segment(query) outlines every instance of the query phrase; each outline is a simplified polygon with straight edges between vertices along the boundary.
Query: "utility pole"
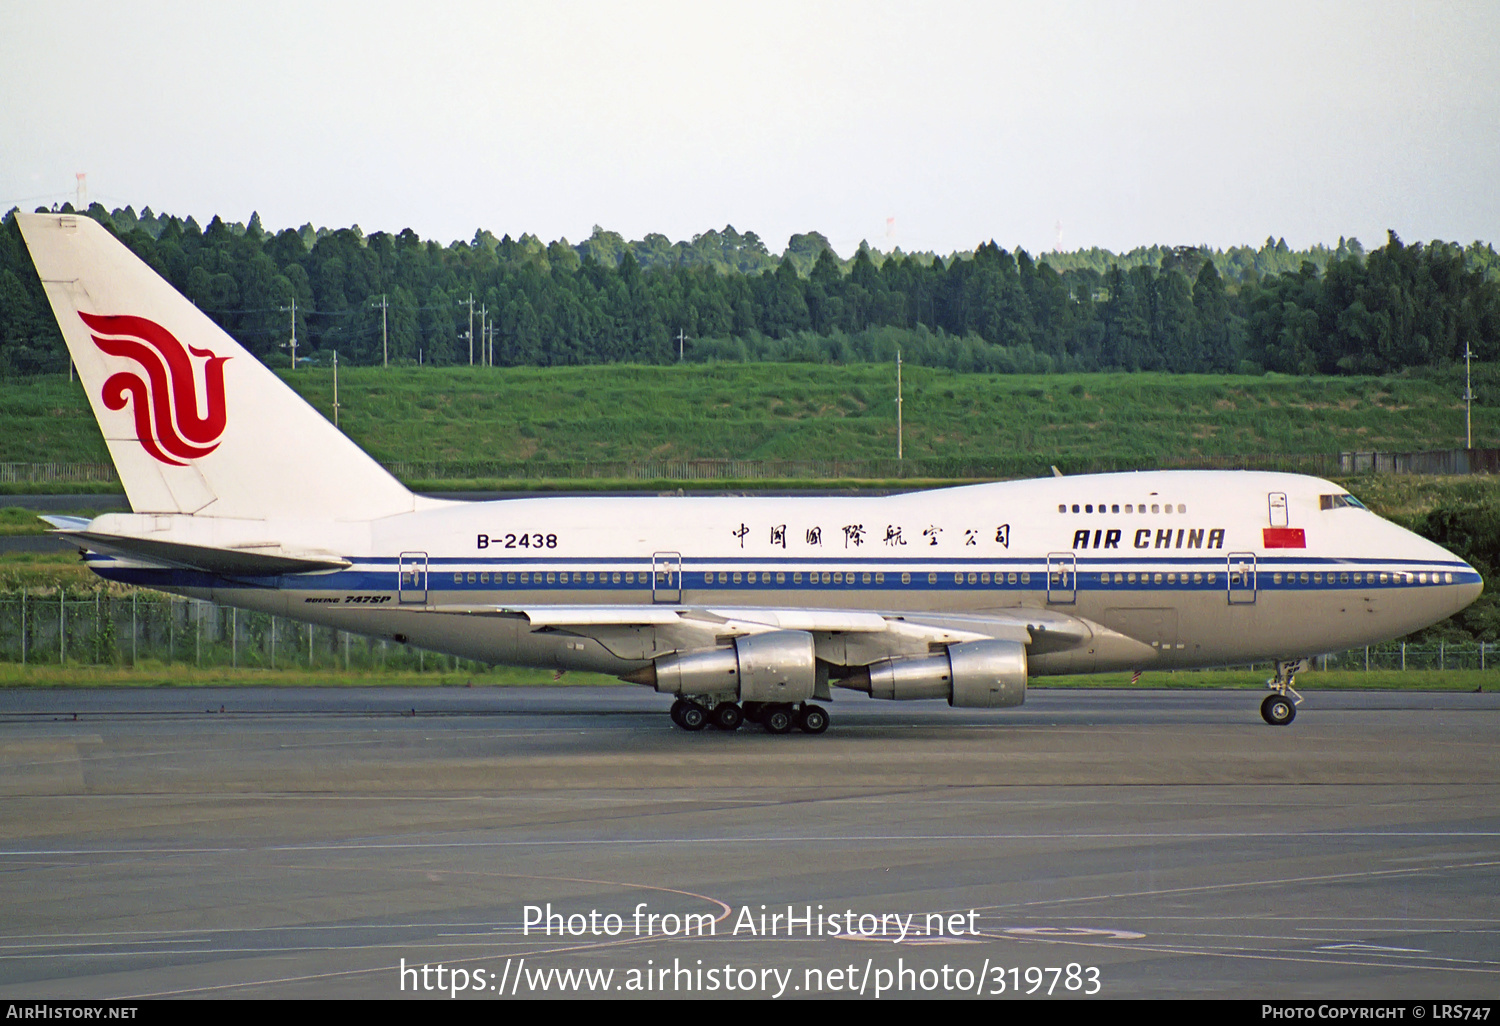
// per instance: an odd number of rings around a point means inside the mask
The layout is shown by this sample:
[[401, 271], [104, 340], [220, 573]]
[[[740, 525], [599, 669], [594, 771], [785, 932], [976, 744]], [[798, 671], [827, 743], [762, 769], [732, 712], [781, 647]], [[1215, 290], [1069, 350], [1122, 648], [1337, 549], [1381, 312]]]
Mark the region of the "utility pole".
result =
[[677, 340], [679, 343], [679, 362], [683, 362], [684, 356], [684, 345], [686, 336], [683, 329], [680, 328]]
[[384, 293], [381, 298], [382, 320], [382, 338], [383, 360], [383, 367], [388, 368], [388, 346], [387, 323], [387, 297]]
[[480, 314], [480, 329], [481, 351], [481, 365], [487, 365], [485, 354], [486, 324], [487, 312], [487, 307], [481, 303]]
[[898, 349], [897, 369], [898, 377], [898, 395], [897, 399], [898, 417], [898, 461], [904, 461], [903, 416], [902, 367], [901, 349]]
[[469, 363], [472, 368], [474, 361], [473, 313], [473, 297], [471, 292], [468, 299], [469, 315], [469, 326], [467, 336], [469, 344]]
[[1471, 410], [1473, 398], [1470, 371], [1470, 362], [1473, 355], [1469, 344], [1466, 340], [1465, 363], [1466, 385], [1463, 397], [1466, 405], [1466, 449], [1472, 449], [1472, 429]]
[[290, 307], [280, 307], [279, 310], [283, 311], [290, 310], [291, 314], [291, 331], [289, 343], [282, 344], [286, 347], [289, 346], [291, 353], [291, 367], [295, 371], [296, 363], [296, 354], [297, 344], [296, 332], [295, 298], [293, 296]]
[[333, 359], [332, 363], [333, 371], [333, 407], [334, 423], [337, 428], [339, 420], [338, 383], [338, 355], [336, 349], [333, 353]]

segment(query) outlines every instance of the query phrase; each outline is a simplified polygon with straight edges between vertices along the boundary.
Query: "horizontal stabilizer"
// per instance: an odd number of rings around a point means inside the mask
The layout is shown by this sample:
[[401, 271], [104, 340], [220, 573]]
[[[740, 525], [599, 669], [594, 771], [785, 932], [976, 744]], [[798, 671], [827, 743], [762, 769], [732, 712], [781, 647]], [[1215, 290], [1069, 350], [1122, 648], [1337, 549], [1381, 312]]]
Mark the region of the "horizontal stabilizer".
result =
[[236, 548], [220, 548], [78, 530], [65, 530], [53, 533], [78, 542], [87, 549], [111, 555], [141, 560], [166, 567], [201, 571], [225, 576], [271, 576], [341, 569], [351, 565], [348, 560], [333, 556], [284, 554], [277, 545]]

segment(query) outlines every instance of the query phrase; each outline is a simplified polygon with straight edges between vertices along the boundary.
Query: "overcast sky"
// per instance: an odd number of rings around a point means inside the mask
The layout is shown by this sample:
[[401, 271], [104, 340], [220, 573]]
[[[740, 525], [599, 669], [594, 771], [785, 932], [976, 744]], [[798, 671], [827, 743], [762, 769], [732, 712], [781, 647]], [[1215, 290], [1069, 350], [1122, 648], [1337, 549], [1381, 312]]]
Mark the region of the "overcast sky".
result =
[[821, 230], [846, 257], [863, 238], [882, 249], [955, 251], [989, 239], [1037, 252], [1097, 245], [1119, 251], [1145, 243], [1232, 245], [1283, 235], [1294, 248], [1353, 235], [1372, 246], [1392, 227], [1406, 240], [1500, 241], [1500, 3], [1258, 2], [743, 3], [181, 3], [4, 0], [0, 7], [0, 205], [26, 208], [70, 198], [81, 170], [93, 201], [242, 221], [258, 210], [266, 227], [361, 224], [365, 231], [410, 229], [444, 243], [487, 230], [579, 241], [597, 224], [636, 239], [653, 230], [676, 240], [728, 224], [758, 233], [779, 253], [792, 232]]

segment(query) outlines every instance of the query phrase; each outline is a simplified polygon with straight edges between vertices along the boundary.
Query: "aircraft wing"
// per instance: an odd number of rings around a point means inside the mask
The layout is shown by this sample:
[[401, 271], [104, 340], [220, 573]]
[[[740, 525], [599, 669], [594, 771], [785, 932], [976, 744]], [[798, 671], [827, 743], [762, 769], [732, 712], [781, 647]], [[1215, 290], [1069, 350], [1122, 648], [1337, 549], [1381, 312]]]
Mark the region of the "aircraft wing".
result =
[[[593, 639], [619, 658], [638, 660], [710, 648], [735, 638], [778, 631], [800, 631], [812, 634], [819, 658], [839, 666], [861, 666], [884, 659], [928, 654], [934, 647], [984, 640], [1003, 640], [1024, 643], [1033, 654], [1063, 652], [1089, 644], [1102, 635], [1112, 635], [1124, 643], [1139, 644], [1080, 617], [1056, 611], [1027, 608], [996, 610], [974, 615], [838, 610], [677, 606], [547, 606], [463, 604], [435, 606], [433, 613], [454, 615], [512, 617], [526, 620], [531, 632], [553, 632]], [[1147, 659], [1155, 656], [1148, 646], [1141, 646]]]

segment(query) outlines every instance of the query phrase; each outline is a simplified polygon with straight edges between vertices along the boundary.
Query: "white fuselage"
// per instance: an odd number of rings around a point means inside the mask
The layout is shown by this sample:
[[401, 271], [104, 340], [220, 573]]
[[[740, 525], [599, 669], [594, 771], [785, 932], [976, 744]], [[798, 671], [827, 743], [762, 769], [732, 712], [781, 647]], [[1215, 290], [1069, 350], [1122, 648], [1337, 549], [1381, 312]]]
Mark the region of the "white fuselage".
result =
[[[556, 607], [668, 606], [754, 620], [757, 610], [841, 610], [979, 618], [1016, 609], [1065, 613], [1142, 643], [1125, 654], [1081, 646], [1049, 658], [1041, 645], [1032, 652], [1033, 675], [1125, 668], [1189, 668], [1335, 651], [1397, 637], [1441, 619], [1471, 603], [1482, 587], [1478, 573], [1453, 554], [1351, 503], [1323, 508], [1345, 491], [1327, 481], [1285, 473], [1178, 471], [1051, 478], [871, 497], [671, 497], [527, 498], [478, 503], [435, 503], [417, 512], [349, 524], [262, 523], [220, 530], [215, 545], [255, 544], [257, 534], [343, 556], [348, 569], [238, 581], [95, 556], [94, 567], [107, 577], [498, 663], [621, 672], [643, 665], [653, 648], [611, 644], [567, 631], [537, 632], [521, 612]], [[187, 517], [123, 518], [116, 529], [151, 519], [165, 538]]]

